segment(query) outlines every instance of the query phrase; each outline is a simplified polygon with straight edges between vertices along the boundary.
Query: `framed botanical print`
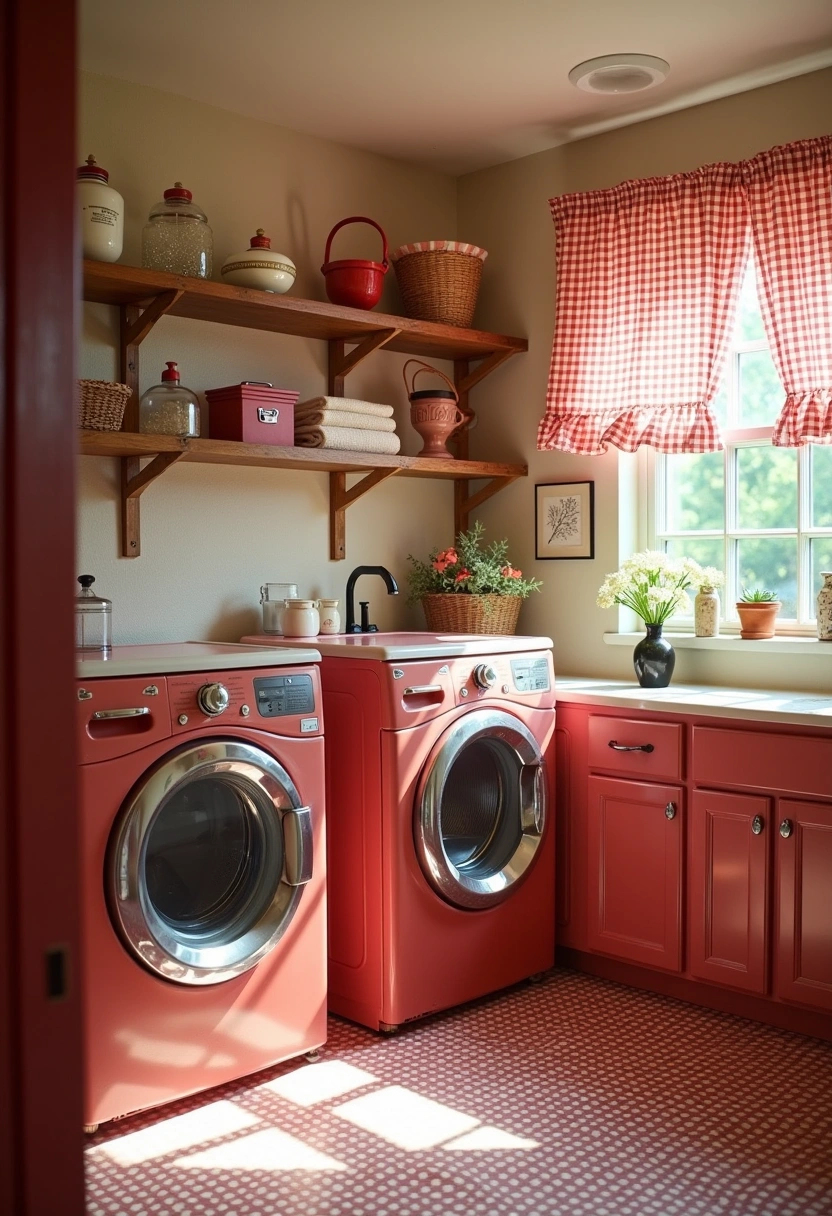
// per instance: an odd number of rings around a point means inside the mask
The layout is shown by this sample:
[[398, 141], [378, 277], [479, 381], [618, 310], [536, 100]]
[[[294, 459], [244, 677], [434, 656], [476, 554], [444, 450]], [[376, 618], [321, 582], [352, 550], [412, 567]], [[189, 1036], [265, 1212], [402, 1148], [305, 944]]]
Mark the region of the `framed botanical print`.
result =
[[590, 559], [594, 557], [594, 481], [585, 482], [537, 484], [535, 490], [536, 559]]

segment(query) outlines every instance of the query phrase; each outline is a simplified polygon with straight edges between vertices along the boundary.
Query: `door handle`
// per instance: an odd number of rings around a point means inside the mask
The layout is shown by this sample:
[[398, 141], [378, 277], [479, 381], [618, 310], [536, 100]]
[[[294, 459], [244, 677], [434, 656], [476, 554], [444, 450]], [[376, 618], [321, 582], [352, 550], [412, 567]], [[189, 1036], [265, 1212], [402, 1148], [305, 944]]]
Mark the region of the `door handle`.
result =
[[792, 821], [788, 819], [784, 819], [779, 826], [779, 833], [784, 840], [791, 836], [793, 829], [793, 825]]
[[148, 715], [151, 710], [147, 707], [136, 707], [134, 708], [128, 708], [104, 710], [95, 711], [92, 715], [92, 720], [113, 719], [121, 719]]
[[666, 819], [673, 820], [676, 816], [677, 812], [677, 808], [675, 803], [671, 801], [666, 806], [664, 811]]
[[312, 879], [313, 849], [311, 807], [305, 806], [285, 811], [283, 818], [285, 880], [291, 886], [299, 886], [308, 883]]
[[764, 820], [759, 814], [752, 819], [751, 826], [751, 830], [754, 835], [760, 835], [764, 828]]
[[608, 746], [612, 749], [621, 752], [639, 752], [650, 753], [654, 751], [654, 745], [649, 743], [638, 745], [628, 745], [620, 744], [614, 740], [610, 740]]

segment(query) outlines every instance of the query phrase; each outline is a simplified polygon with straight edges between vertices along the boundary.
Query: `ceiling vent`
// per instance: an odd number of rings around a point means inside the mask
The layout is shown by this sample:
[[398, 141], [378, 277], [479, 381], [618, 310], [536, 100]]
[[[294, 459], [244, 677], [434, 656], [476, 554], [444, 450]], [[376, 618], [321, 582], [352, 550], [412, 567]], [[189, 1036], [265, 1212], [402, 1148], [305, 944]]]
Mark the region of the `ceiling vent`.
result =
[[583, 91], [604, 94], [621, 94], [638, 92], [662, 83], [669, 72], [669, 64], [661, 58], [642, 54], [628, 53], [598, 57], [580, 63], [569, 72], [569, 81]]

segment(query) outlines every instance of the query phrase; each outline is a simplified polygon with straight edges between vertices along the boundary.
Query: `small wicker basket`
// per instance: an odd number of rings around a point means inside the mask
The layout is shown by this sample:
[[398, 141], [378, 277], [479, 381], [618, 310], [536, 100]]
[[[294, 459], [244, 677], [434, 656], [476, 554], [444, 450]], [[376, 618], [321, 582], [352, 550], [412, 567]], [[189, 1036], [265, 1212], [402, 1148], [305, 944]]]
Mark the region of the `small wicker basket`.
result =
[[476, 595], [449, 593], [427, 594], [421, 598], [428, 628], [432, 632], [482, 634], [515, 634], [523, 597], [492, 594]]
[[118, 431], [121, 427], [124, 411], [132, 391], [126, 384], [97, 380], [79, 379], [78, 384], [78, 426], [83, 429], [110, 431]]
[[486, 252], [478, 247], [459, 242], [434, 241], [402, 246], [391, 255], [405, 315], [413, 319], [436, 322], [466, 328], [472, 325]]

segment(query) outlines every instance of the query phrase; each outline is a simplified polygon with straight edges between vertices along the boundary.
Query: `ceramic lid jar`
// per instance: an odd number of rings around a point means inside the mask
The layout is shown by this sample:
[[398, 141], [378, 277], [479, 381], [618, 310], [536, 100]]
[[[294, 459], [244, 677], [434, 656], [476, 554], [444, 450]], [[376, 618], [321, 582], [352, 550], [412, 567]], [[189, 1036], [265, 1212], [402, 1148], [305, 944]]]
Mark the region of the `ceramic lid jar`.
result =
[[258, 228], [256, 234], [251, 239], [249, 248], [242, 253], [230, 256], [223, 264], [221, 273], [223, 281], [234, 285], [253, 288], [277, 294], [283, 294], [291, 288], [296, 276], [296, 267], [293, 261], [285, 255], [271, 250], [270, 238], [265, 235], [263, 228]]
[[94, 155], [89, 155], [85, 164], [77, 169], [77, 190], [83, 257], [108, 262], [116, 262], [121, 255], [123, 247], [123, 226], [124, 204], [122, 196], [108, 184], [108, 171], [96, 163]]
[[288, 637], [313, 637], [318, 635], [320, 626], [320, 616], [314, 600], [286, 599], [282, 622], [283, 636]]

